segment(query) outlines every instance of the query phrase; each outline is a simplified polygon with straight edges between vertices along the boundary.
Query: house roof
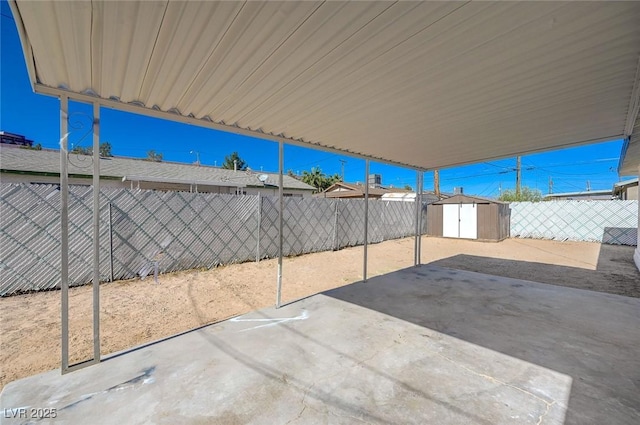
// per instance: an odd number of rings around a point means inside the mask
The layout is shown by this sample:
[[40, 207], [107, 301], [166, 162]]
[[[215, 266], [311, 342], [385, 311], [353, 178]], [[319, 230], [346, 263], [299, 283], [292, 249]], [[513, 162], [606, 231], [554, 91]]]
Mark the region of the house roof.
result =
[[[399, 192], [397, 193], [387, 193], [382, 195], [381, 198], [383, 200], [406, 200], [415, 201], [416, 196], [416, 192]], [[422, 197], [422, 202], [430, 204], [442, 199], [436, 196], [433, 192], [429, 191], [427, 192], [423, 192]]]
[[630, 186], [637, 186], [639, 182], [639, 178], [635, 178], [631, 179], [614, 183], [613, 188], [614, 191], [623, 187]]
[[[202, 165], [198, 166], [189, 164], [169, 162], [153, 162], [142, 159], [119, 157], [100, 158], [100, 177], [123, 179], [134, 181], [145, 181], [188, 184], [193, 183], [203, 185], [239, 187], [253, 187], [278, 186], [278, 174], [249, 171], [236, 171]], [[56, 150], [35, 150], [4, 146], [0, 145], [0, 168], [3, 172], [26, 173], [44, 173], [54, 175], [59, 175], [60, 169], [60, 153]], [[91, 176], [93, 171], [93, 156], [69, 154], [69, 175]], [[283, 179], [283, 186], [288, 189], [313, 190], [315, 188], [284, 174]], [[257, 177], [262, 174], [268, 175], [267, 179], [263, 184]]]
[[545, 200], [546, 198], [569, 197], [573, 196], [576, 197], [600, 196], [608, 195], [612, 195], [611, 191], [607, 190], [592, 190], [590, 191], [580, 191], [574, 192], [556, 193], [545, 195]]
[[9, 2], [23, 47], [30, 82], [36, 92], [100, 104], [109, 107], [287, 143], [333, 149], [421, 169], [439, 168], [598, 141], [632, 137], [627, 152], [634, 165], [622, 167], [636, 172], [640, 157], [640, 131], [637, 120], [640, 103], [640, 2], [271, 2], [143, 2]]
[[[341, 182], [336, 182], [322, 192], [321, 192], [315, 196], [331, 198], [336, 197], [363, 197], [365, 192], [365, 185]], [[410, 191], [403, 189], [393, 189], [369, 187], [369, 196], [378, 197], [388, 193], [409, 193]], [[345, 190], [339, 190], [341, 189], [347, 189]]]

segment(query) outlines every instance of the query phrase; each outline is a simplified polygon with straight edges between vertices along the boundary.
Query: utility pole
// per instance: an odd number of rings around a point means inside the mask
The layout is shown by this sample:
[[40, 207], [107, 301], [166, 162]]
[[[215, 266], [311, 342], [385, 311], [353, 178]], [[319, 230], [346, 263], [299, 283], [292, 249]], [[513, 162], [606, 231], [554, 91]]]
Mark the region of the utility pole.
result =
[[434, 171], [434, 193], [436, 197], [440, 198], [440, 187], [439, 170], [437, 169], [435, 170]]
[[196, 156], [196, 165], [199, 166], [200, 166], [200, 161], [199, 152], [197, 151], [192, 151], [194, 150], [190, 151], [191, 154], [195, 154]]
[[345, 163], [348, 161], [340, 159], [339, 161], [341, 162], [341, 174], [342, 182], [344, 182], [344, 169]]
[[548, 189], [548, 194], [552, 194], [553, 192], [553, 181], [551, 176], [549, 176]]
[[516, 197], [519, 197], [521, 193], [521, 157], [517, 155], [516, 174]]
[[590, 181], [588, 180], [587, 179], [586, 189], [587, 191], [591, 191]]

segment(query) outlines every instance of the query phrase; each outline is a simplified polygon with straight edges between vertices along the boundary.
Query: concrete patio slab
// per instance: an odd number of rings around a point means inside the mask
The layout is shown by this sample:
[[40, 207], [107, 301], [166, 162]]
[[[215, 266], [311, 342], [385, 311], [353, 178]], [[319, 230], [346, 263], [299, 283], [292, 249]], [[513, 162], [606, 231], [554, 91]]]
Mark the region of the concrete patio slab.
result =
[[[401, 423], [553, 424], [570, 423], [638, 424], [640, 415], [640, 299], [617, 296], [430, 266], [424, 266], [400, 271], [310, 297], [279, 309], [261, 310], [112, 357], [103, 363], [63, 376], [57, 370], [9, 383], [0, 396], [2, 423], [186, 424]], [[55, 418], [40, 418], [55, 411]]]

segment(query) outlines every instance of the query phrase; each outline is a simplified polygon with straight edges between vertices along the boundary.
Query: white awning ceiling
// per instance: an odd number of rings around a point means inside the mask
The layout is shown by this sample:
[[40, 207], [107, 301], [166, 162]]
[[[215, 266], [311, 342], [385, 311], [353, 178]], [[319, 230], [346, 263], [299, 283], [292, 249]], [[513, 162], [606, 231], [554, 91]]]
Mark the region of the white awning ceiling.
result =
[[102, 105], [190, 122], [265, 138], [318, 145], [423, 169], [444, 167], [553, 148], [629, 136], [637, 115], [640, 55], [640, 2], [488, 2], [470, 3], [444, 2], [182, 2], [40, 2], [20, 1], [12, 6], [35, 91], [56, 95], [66, 90], [72, 98], [83, 100], [98, 96]]

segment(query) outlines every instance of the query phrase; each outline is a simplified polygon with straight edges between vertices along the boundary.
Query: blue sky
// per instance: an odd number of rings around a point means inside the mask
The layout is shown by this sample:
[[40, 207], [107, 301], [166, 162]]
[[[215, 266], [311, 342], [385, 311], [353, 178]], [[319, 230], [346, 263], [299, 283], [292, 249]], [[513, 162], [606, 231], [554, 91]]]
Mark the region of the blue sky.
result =
[[[209, 165], [220, 165], [226, 155], [236, 150], [253, 170], [277, 171], [277, 143], [103, 108], [101, 112], [101, 140], [110, 142], [115, 156], [145, 157], [147, 151], [152, 149], [163, 154], [165, 160], [180, 162], [196, 162], [196, 155], [190, 151], [198, 151], [201, 163]], [[57, 148], [59, 137], [59, 103], [56, 98], [34, 94], [31, 90], [19, 40], [12, 15], [7, 3], [3, 0], [1, 4], [0, 101], [0, 130], [21, 134], [47, 148]], [[588, 183], [592, 190], [610, 189], [615, 182], [621, 180], [616, 173], [622, 140], [557, 151], [522, 156], [522, 184], [548, 193], [549, 178], [553, 180], [554, 193], [586, 190]], [[499, 196], [500, 190], [515, 188], [515, 157], [506, 159], [441, 170], [441, 190], [452, 192], [454, 187], [463, 186], [466, 193], [484, 196]], [[341, 159], [345, 161], [345, 180], [349, 182], [364, 181], [364, 160], [293, 146], [285, 146], [285, 169], [300, 172], [319, 166], [326, 174], [341, 173]], [[91, 110], [88, 105], [72, 102], [70, 106], [71, 124], [79, 126], [70, 135], [70, 143], [85, 146], [91, 145], [91, 136], [82, 137], [90, 128]], [[370, 172], [382, 174], [383, 185], [403, 186], [408, 184], [415, 188], [415, 171], [372, 162]], [[433, 190], [433, 173], [429, 172], [425, 174], [425, 190]]]

